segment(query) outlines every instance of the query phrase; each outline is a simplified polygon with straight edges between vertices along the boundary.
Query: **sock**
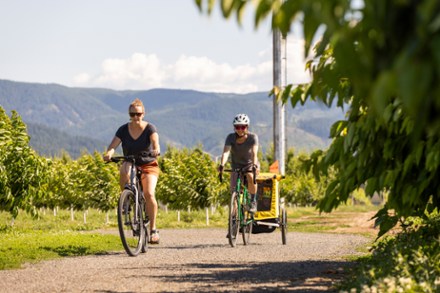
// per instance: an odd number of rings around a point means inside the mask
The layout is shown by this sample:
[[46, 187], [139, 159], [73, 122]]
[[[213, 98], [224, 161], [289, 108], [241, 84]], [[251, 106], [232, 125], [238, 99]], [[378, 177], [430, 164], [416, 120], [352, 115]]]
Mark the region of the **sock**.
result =
[[251, 201], [256, 201], [256, 194], [251, 194]]

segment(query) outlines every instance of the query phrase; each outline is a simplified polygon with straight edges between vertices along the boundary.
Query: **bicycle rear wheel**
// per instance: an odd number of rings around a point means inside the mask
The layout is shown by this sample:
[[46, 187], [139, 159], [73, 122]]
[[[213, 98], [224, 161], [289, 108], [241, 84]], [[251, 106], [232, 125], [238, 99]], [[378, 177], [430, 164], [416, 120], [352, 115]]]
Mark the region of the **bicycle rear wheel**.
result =
[[229, 207], [229, 215], [228, 230], [228, 234], [229, 244], [233, 247], [237, 246], [236, 245], [237, 235], [239, 230], [240, 220], [238, 210], [238, 196], [237, 192], [234, 191], [231, 196], [231, 199]]
[[241, 208], [244, 221], [243, 220], [243, 224], [241, 228], [242, 236], [244, 245], [246, 245], [250, 243], [250, 236], [252, 232], [253, 222], [252, 217], [253, 219], [253, 215], [250, 212], [245, 210], [243, 206]]
[[123, 245], [128, 255], [132, 256], [136, 256], [140, 253], [145, 241], [145, 229], [143, 224], [142, 213], [142, 209], [140, 205], [138, 205], [138, 209], [136, 213], [136, 209], [135, 194], [130, 190], [126, 189], [121, 193], [118, 204], [118, 224], [120, 236]]
[[285, 208], [282, 208], [281, 213], [281, 225], [282, 243], [284, 245], [286, 245], [287, 239], [287, 213]]

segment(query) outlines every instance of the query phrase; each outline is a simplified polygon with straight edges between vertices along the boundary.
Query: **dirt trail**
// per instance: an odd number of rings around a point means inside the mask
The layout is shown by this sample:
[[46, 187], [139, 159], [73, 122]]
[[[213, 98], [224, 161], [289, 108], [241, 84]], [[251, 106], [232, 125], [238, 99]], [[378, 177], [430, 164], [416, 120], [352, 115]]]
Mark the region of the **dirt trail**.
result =
[[236, 248], [229, 247], [224, 229], [192, 229], [188, 230], [161, 230], [161, 244], [150, 247], [146, 253], [136, 257], [129, 257], [122, 251], [112, 253], [107, 255], [65, 258], [27, 265], [23, 269], [0, 271], [0, 292], [186, 292], [275, 292], [279, 291], [294, 292], [329, 292], [332, 284], [342, 277], [342, 268], [351, 264], [345, 260], [346, 256], [359, 254], [357, 248], [371, 242], [369, 238], [348, 234], [288, 233], [287, 245], [281, 244], [281, 234], [278, 229], [274, 233], [252, 235], [251, 244], [245, 247], [240, 239]]

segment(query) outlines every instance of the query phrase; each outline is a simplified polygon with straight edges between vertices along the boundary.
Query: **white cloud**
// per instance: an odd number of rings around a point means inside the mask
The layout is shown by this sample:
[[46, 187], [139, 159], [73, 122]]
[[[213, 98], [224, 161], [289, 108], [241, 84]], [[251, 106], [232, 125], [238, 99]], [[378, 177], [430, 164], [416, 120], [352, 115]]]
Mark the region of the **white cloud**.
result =
[[[270, 91], [273, 82], [272, 53], [266, 50], [259, 53], [260, 63], [254, 65], [250, 64], [245, 64], [234, 66], [227, 63], [218, 63], [206, 56], [190, 56], [182, 55], [172, 64], [162, 64], [159, 57], [154, 54], [135, 53], [127, 59], [110, 58], [103, 61], [101, 67], [101, 72], [94, 76], [89, 73], [81, 73], [74, 77], [73, 81], [76, 86], [97, 87], [103, 87], [117, 89], [123, 89], [144, 90], [154, 88], [170, 88], [191, 89], [203, 91], [243, 93], [259, 91]], [[287, 83], [302, 83], [309, 80], [308, 74], [305, 73], [303, 41], [294, 38], [288, 39], [287, 48]]]
[[87, 73], [81, 73], [74, 77], [74, 83], [79, 86], [101, 87], [105, 87], [117, 89], [145, 89], [157, 87], [161, 87], [162, 83], [165, 78], [165, 72], [162, 68], [159, 58], [154, 54], [147, 55], [140, 53], [135, 53], [127, 59], [110, 58], [103, 61], [101, 67], [101, 71], [97, 76], [92, 76]]
[[81, 73], [81, 74], [76, 75], [73, 80], [74, 83], [79, 85], [84, 84], [82, 85], [90, 83], [91, 79], [91, 76], [89, 74], [85, 73]]
[[288, 37], [287, 40], [286, 50], [287, 70], [287, 83], [291, 83], [296, 84], [305, 83], [310, 81], [310, 77], [309, 73], [305, 71], [304, 48], [304, 40], [302, 39], [292, 37]]

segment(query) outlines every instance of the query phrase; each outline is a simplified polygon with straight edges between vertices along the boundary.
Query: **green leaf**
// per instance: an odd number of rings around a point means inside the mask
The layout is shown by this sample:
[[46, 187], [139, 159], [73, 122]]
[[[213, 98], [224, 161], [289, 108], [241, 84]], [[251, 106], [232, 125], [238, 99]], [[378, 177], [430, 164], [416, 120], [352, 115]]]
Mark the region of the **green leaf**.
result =
[[373, 216], [373, 220], [375, 217], [375, 227], [379, 227], [380, 228], [377, 239], [378, 238], [379, 238], [385, 234], [398, 224], [398, 217], [396, 216], [390, 216], [388, 213], [388, 209], [385, 207], [383, 208], [377, 212], [375, 216]]

